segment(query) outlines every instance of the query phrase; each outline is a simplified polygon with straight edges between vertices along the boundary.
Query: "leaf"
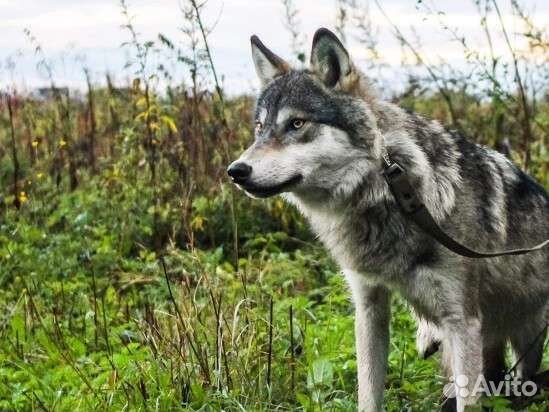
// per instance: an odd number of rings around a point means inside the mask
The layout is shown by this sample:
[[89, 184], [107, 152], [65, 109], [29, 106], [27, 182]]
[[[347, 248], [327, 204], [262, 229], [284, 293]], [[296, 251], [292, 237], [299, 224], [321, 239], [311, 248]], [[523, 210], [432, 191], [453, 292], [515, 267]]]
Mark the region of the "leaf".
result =
[[145, 107], [147, 102], [145, 97], [141, 97], [135, 102], [136, 106], [141, 107]]
[[333, 379], [333, 367], [330, 361], [326, 359], [318, 359], [313, 362], [311, 369], [308, 375], [307, 381], [307, 385], [311, 388], [320, 385], [331, 387]]
[[174, 133], [177, 133], [177, 128], [174, 120], [170, 117], [166, 115], [162, 115], [164, 116], [160, 116], [161, 121]]

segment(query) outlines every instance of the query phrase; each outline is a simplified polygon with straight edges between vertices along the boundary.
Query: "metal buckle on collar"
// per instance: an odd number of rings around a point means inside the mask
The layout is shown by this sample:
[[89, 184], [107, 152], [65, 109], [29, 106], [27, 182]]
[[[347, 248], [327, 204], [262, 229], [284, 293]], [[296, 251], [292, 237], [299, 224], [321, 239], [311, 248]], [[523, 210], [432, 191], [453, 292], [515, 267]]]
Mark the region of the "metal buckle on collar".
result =
[[392, 162], [387, 154], [386, 168], [385, 166], [383, 173], [391, 191], [397, 202], [397, 203], [406, 214], [413, 214], [423, 206], [417, 195], [413, 186], [406, 175], [406, 170], [397, 162]]
[[387, 180], [391, 180], [391, 181], [397, 178], [405, 173], [405, 170], [400, 164], [391, 162], [391, 164], [386, 166], [384, 169], [383, 173], [385, 176]]
[[382, 156], [383, 160], [385, 164], [385, 168], [386, 168], [390, 167], [393, 163], [389, 156], [388, 152], [384, 152]]

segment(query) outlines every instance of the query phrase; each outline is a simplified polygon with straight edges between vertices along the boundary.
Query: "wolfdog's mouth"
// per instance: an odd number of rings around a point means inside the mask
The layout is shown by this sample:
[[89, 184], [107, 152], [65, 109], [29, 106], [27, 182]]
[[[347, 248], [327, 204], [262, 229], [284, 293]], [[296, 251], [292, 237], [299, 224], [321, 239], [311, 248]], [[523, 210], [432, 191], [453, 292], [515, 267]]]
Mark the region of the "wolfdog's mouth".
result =
[[296, 175], [291, 178], [279, 184], [271, 186], [264, 186], [254, 185], [253, 183], [241, 184], [238, 185], [245, 191], [255, 197], [261, 198], [265, 198], [273, 196], [288, 190], [293, 186], [299, 183], [302, 179], [302, 175]]

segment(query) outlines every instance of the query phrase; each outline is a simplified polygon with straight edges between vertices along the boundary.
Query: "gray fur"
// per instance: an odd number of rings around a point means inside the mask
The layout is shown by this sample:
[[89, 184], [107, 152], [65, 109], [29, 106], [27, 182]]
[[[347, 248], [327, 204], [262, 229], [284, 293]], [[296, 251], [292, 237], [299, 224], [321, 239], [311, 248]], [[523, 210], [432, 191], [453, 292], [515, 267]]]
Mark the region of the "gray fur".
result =
[[[254, 143], [237, 162], [246, 162], [253, 168], [249, 179], [238, 186], [254, 196], [265, 197], [280, 193], [301, 210], [318, 236], [341, 267], [349, 283], [356, 306], [356, 328], [360, 411], [381, 410], [389, 336], [389, 296], [391, 292], [400, 293], [426, 325], [433, 324], [436, 329], [424, 331], [442, 344], [451, 374], [465, 374], [473, 385], [479, 374], [493, 375], [501, 368], [502, 350], [509, 339], [517, 353], [522, 352], [543, 324], [549, 296], [549, 252], [545, 250], [526, 255], [474, 260], [461, 257], [444, 248], [419, 230], [401, 214], [381, 174], [383, 148], [406, 168], [420, 196], [443, 230], [461, 242], [478, 250], [489, 251], [527, 247], [549, 237], [549, 199], [544, 189], [497, 152], [473, 143], [454, 131], [446, 130], [438, 124], [376, 98], [368, 81], [358, 72], [333, 34], [322, 28], [313, 41], [313, 61], [309, 70], [270, 71], [263, 66], [262, 71], [277, 74], [265, 82], [257, 102], [256, 119], [260, 122]], [[537, 370], [541, 357], [539, 345], [532, 355], [521, 363], [520, 372], [529, 376]], [[461, 411], [476, 398], [458, 397], [456, 410]], [[292, 130], [292, 118], [305, 119], [304, 127]]]

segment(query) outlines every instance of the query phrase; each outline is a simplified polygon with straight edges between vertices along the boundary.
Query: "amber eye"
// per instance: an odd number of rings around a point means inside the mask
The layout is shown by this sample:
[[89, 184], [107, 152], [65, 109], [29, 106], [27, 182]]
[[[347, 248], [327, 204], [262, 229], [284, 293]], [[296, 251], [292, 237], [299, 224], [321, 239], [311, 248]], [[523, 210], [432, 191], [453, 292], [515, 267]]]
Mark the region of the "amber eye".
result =
[[291, 123], [291, 127], [296, 130], [297, 130], [303, 127], [305, 123], [305, 120], [301, 119], [293, 119]]
[[257, 121], [255, 124], [255, 133], [259, 133], [262, 129], [263, 128], [263, 124], [261, 122]]

